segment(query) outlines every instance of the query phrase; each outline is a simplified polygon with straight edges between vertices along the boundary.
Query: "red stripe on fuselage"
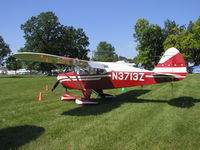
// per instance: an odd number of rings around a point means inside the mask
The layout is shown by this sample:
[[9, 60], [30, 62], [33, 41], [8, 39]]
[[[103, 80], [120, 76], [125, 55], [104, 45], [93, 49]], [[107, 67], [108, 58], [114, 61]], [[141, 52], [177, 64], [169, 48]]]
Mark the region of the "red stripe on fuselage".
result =
[[[80, 88], [80, 87], [76, 85], [78, 84], [82, 87], [81, 88], [87, 89], [109, 89], [116, 88], [127, 87], [143, 85], [154, 84], [163, 82], [167, 82], [171, 81], [172, 77], [170, 76], [164, 75], [153, 76], [154, 72], [128, 72], [112, 71], [102, 75], [101, 74], [85, 75], [77, 75], [76, 74], [77, 78], [74, 78], [75, 74], [74, 73], [70, 73], [70, 75], [67, 73], [69, 76], [73, 76], [73, 81], [69, 80], [69, 78], [67, 78], [65, 74], [61, 74], [59, 75], [62, 79], [58, 80], [65, 86], [71, 88], [80, 89]], [[176, 81], [181, 80], [185, 78], [186, 73], [173, 73], [175, 75], [177, 75]], [[170, 73], [165, 73], [168, 74], [172, 74]], [[107, 77], [105, 76], [108, 75]], [[76, 79], [78, 78], [79, 80]], [[67, 81], [64, 80], [66, 79]]]

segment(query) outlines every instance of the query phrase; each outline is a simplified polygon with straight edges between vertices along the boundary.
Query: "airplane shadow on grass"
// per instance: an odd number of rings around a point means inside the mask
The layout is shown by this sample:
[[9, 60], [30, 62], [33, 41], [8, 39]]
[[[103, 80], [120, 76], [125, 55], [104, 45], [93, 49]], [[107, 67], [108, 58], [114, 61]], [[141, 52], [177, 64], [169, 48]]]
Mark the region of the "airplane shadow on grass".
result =
[[189, 108], [194, 106], [196, 102], [197, 103], [200, 102], [200, 100], [193, 99], [192, 97], [182, 97], [176, 98], [169, 100], [152, 100], [138, 99], [139, 96], [147, 93], [151, 90], [133, 90], [119, 95], [115, 98], [111, 99], [106, 99], [108, 100], [103, 99], [101, 100], [99, 105], [84, 105], [80, 107], [70, 110], [63, 112], [62, 115], [81, 116], [93, 115], [97, 115], [108, 112], [120, 106], [121, 104], [126, 103], [165, 103], [169, 105], [181, 108]]
[[26, 144], [39, 137], [45, 130], [43, 127], [39, 127], [31, 125], [25, 125], [23, 126], [19, 126], [4, 128], [5, 129], [0, 129], [0, 150], [7, 150], [16, 149], [25, 144]]

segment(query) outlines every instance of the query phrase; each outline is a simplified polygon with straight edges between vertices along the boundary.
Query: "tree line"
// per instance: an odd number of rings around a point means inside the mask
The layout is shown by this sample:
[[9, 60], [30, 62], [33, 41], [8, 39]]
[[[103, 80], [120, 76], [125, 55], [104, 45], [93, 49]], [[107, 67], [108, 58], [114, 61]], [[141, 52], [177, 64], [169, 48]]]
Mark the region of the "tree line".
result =
[[199, 65], [200, 63], [200, 18], [199, 18], [194, 22], [190, 21], [188, 25], [189, 26], [184, 25], [180, 25], [175, 22], [176, 21], [167, 20], [164, 22], [164, 26], [162, 29], [159, 25], [150, 24], [148, 20], [142, 19], [138, 19], [136, 24], [135, 25], [135, 32], [132, 36], [136, 39], [137, 45], [136, 50], [139, 52], [136, 58], [136, 62], [138, 63], [142, 63], [142, 64], [145, 68], [152, 69], [158, 62], [161, 56], [164, 52], [166, 50], [171, 47], [175, 47], [180, 50], [184, 57], [186, 61], [187, 62], [191, 62], [195, 64], [195, 65]]
[[[178, 25], [175, 21], [167, 20], [164, 22], [164, 26], [162, 29], [159, 25], [150, 24], [148, 20], [144, 19], [138, 19], [134, 27], [135, 31], [133, 35], [137, 43], [136, 49], [139, 53], [134, 60], [137, 63], [141, 63], [146, 68], [151, 69], [154, 65], [158, 63], [160, 57], [165, 50], [170, 47], [175, 47], [179, 49], [183, 54], [185, 58], [188, 62], [194, 62], [197, 66], [200, 62], [200, 52], [199, 54], [200, 46], [200, 18], [194, 22], [190, 21], [188, 26], [182, 25]], [[17, 51], [22, 52], [33, 52], [46, 53], [68, 57], [83, 59], [89, 60], [88, 53], [90, 50], [88, 49], [89, 43], [89, 39], [82, 28], [78, 28], [76, 29], [72, 26], [68, 26], [62, 25], [59, 21], [57, 16], [52, 12], [42, 12], [38, 16], [34, 16], [29, 19], [23, 24], [21, 25], [21, 29], [24, 33], [25, 43], [24, 47], [23, 47]], [[8, 44], [7, 45], [0, 35], [0, 65], [6, 64], [8, 69], [16, 70], [23, 67], [29, 70], [37, 70], [51, 72], [51, 70], [56, 68], [54, 65], [42, 63], [19, 61], [9, 55], [11, 55], [11, 51]], [[93, 56], [92, 59], [98, 61], [108, 61], [127, 60], [127, 58], [117, 55], [114, 46], [113, 46], [105, 41], [103, 41], [98, 44]]]
[[[89, 49], [87, 48], [89, 45], [89, 39], [86, 35], [82, 28], [75, 29], [73, 26], [68, 26], [62, 25], [59, 21], [57, 16], [52, 12], [45, 12], [31, 18], [20, 26], [24, 33], [25, 43], [24, 47], [18, 50], [18, 52], [31, 52], [46, 53], [68, 57], [76, 58], [81, 59], [89, 59], [87, 56]], [[9, 57], [6, 62], [8, 68], [15, 70], [23, 66], [25, 68], [29, 70], [39, 70], [44, 71], [51, 72], [51, 70], [56, 68], [54, 65], [50, 64], [31, 62], [26, 62], [22, 61], [21, 66], [19, 61], [12, 57]], [[4, 53], [7, 54], [0, 58], [3, 59], [10, 55], [11, 51], [10, 50], [6, 52], [0, 50], [0, 53]], [[3, 49], [8, 45], [2, 40]], [[5, 63], [2, 59], [2, 64]]]

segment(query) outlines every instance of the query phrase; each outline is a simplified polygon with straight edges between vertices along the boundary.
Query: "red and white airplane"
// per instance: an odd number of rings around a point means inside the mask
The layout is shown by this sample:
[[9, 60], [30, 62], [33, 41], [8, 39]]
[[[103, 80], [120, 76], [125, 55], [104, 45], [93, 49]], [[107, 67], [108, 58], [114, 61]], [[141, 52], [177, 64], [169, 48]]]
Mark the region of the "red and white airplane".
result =
[[56, 64], [60, 64], [69, 65], [73, 68], [73, 72], [62, 73], [57, 76], [57, 82], [53, 87], [52, 91], [57, 87], [58, 83], [62, 84], [64, 88], [68, 89], [78, 89], [82, 91], [84, 98], [76, 98], [68, 93], [62, 95], [61, 100], [70, 100], [74, 99], [77, 104], [97, 104], [97, 102], [91, 101], [90, 97], [93, 90], [98, 93], [98, 97], [103, 98], [110, 98], [114, 96], [107, 94], [103, 93], [103, 89], [109, 89], [127, 87], [153, 84], [165, 82], [169, 82], [182, 80], [186, 77], [187, 71], [186, 65], [182, 55], [176, 48], [171, 48], [166, 51], [157, 65], [152, 71], [133, 67], [129, 64], [125, 64], [114, 62], [104, 62], [88, 61], [76, 59], [42, 53], [38, 53], [26, 52], [14, 54], [13, 56], [20, 59], [31, 61], [42, 62]]

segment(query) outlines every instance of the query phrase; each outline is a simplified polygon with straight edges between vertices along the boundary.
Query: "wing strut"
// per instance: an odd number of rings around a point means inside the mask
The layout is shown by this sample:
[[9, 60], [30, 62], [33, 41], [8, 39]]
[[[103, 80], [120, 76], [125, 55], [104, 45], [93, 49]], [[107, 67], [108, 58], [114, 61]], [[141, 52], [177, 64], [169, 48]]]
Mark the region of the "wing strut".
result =
[[[81, 83], [78, 77], [76, 71], [75, 73], [75, 68], [73, 66], [73, 70], [75, 74], [77, 80], [79, 84], [79, 89], [80, 87], [83, 91], [83, 86], [82, 88]], [[76, 59], [75, 64], [76, 66], [78, 64], [79, 67], [79, 61], [80, 60]]]
[[[66, 73], [64, 73], [66, 77], [71, 80], [75, 85], [78, 86], [80, 89], [83, 89], [80, 83], [80, 81], [78, 85], [76, 82], [73, 81]], [[79, 78], [76, 76], [76, 78]], [[77, 80], [78, 80], [78, 79]]]

